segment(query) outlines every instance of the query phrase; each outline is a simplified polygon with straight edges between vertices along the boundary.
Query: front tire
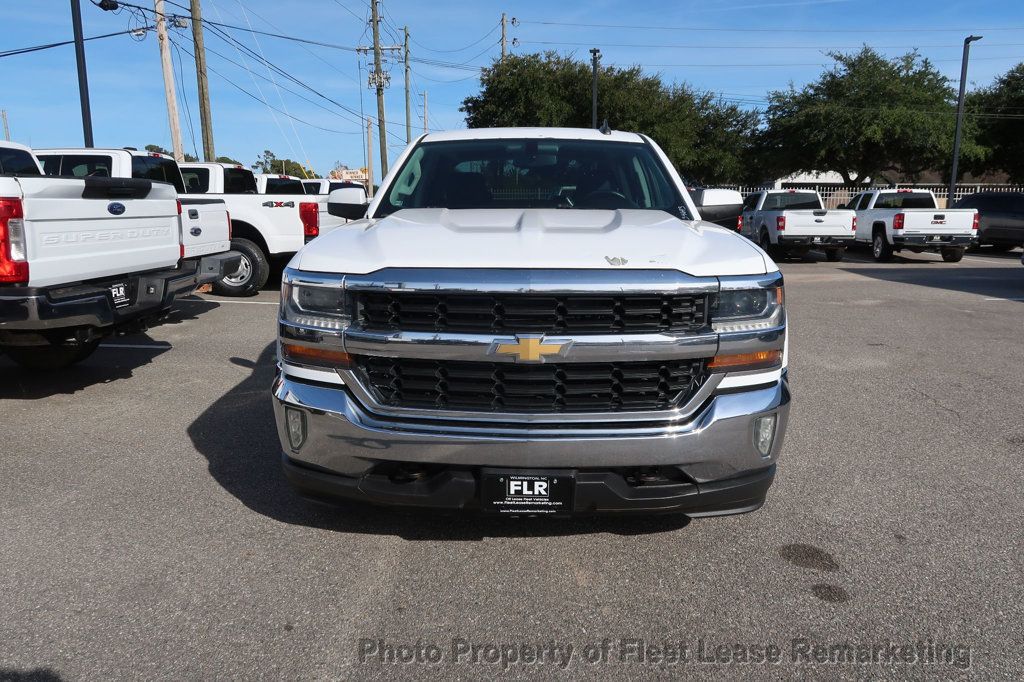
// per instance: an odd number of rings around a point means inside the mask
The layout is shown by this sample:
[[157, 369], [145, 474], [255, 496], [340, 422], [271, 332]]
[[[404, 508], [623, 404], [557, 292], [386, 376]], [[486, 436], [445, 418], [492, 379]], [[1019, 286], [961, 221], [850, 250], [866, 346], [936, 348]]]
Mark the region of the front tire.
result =
[[841, 262], [844, 258], [845, 252], [845, 248], [837, 248], [835, 249], [829, 249], [825, 250], [826, 259], [830, 262]]
[[878, 262], [887, 262], [891, 261], [893, 254], [893, 250], [891, 245], [887, 241], [884, 233], [879, 231], [874, 234], [872, 244], [872, 252], [874, 259]]
[[35, 346], [7, 346], [2, 349], [12, 361], [25, 368], [44, 371], [52, 371], [65, 368], [86, 359], [95, 351], [99, 344], [99, 339], [87, 342], [70, 344], [54, 344]]
[[964, 255], [964, 248], [945, 248], [947, 249], [942, 249], [941, 254], [943, 261], [951, 263], [960, 262]]
[[776, 247], [772, 245], [767, 230], [762, 229], [759, 235], [758, 244], [762, 250], [774, 259], [778, 259], [780, 255], [780, 250]]
[[213, 284], [214, 293], [223, 296], [237, 297], [254, 295], [268, 282], [270, 269], [267, 256], [257, 244], [247, 239], [240, 238], [231, 240], [231, 248], [241, 255], [240, 267], [235, 273], [226, 276]]

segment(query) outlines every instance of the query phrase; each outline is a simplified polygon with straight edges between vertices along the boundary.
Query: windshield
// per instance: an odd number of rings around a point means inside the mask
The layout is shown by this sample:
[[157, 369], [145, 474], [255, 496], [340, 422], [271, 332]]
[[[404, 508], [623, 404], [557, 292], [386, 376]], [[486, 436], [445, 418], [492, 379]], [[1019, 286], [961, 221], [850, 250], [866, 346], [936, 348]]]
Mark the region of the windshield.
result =
[[586, 140], [532, 139], [488, 139], [422, 143], [412, 152], [390, 186], [377, 211], [378, 217], [408, 208], [494, 209], [552, 208], [569, 209], [637, 209], [662, 210], [684, 217], [683, 201], [662, 164], [648, 144]]
[[822, 206], [817, 194], [813, 192], [786, 192], [784, 193], [771, 193], [765, 198], [763, 210], [792, 210], [821, 209]]

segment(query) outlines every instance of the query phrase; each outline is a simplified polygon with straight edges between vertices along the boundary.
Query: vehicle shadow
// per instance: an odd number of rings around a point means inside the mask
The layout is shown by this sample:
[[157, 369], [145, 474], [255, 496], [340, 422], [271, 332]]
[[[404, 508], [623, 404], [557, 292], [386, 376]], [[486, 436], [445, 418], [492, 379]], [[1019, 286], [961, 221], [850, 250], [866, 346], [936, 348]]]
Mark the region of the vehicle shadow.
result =
[[40, 668], [20, 671], [8, 668], [0, 668], [0, 681], [7, 682], [61, 682], [62, 678], [58, 673], [51, 669], [47, 668]]
[[893, 282], [961, 292], [996, 298], [1020, 301], [1024, 296], [1024, 268], [1018, 263], [1004, 267], [951, 267], [921, 268], [891, 267], [856, 268], [841, 268], [845, 271], [863, 277]]
[[308, 501], [296, 495], [288, 485], [281, 470], [280, 451], [272, 407], [270, 389], [275, 373], [274, 344], [269, 344], [256, 363], [233, 357], [232, 363], [252, 369], [248, 377], [210, 406], [189, 426], [187, 433], [195, 448], [207, 458], [210, 474], [226, 490], [253, 511], [281, 522], [341, 532], [399, 536], [407, 540], [428, 540], [479, 541], [489, 536], [552, 537], [605, 532], [626, 535], [639, 535], [677, 530], [688, 525], [689, 519], [680, 515], [633, 517], [592, 517], [565, 519], [512, 519], [486, 516], [473, 512], [443, 512], [397, 509], [354, 503], [325, 504]]
[[[155, 340], [146, 333], [104, 339], [94, 353], [85, 360], [70, 367], [53, 371], [44, 371], [22, 368], [0, 352], [0, 399], [37, 400], [61, 394], [73, 394], [93, 385], [107, 383], [131, 378], [135, 370], [152, 362], [154, 358], [172, 349], [170, 344]], [[175, 305], [170, 315], [161, 322], [159, 326], [180, 324], [184, 322], [198, 319], [199, 315], [219, 305], [199, 299], [188, 299], [188, 306]]]

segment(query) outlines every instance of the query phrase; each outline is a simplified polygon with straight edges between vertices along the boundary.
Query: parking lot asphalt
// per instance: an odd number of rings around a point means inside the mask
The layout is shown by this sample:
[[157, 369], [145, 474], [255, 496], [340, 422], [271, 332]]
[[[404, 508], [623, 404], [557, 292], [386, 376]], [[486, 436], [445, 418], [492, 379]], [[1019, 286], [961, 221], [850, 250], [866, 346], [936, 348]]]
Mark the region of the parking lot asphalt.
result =
[[[307, 503], [291, 494], [282, 477], [270, 402], [277, 293], [268, 289], [250, 300], [197, 296], [180, 302], [173, 321], [141, 335], [111, 340], [80, 366], [52, 376], [26, 373], [0, 357], [0, 408], [4, 423], [0, 465], [0, 679], [336, 678], [440, 675], [483, 679], [500, 673], [616, 677], [682, 674], [693, 677], [1018, 678], [1024, 667], [1023, 607], [1024, 273], [1018, 253], [968, 256], [955, 266], [927, 253], [876, 265], [861, 251], [836, 264], [813, 252], [810, 260], [784, 263], [791, 334], [790, 371], [794, 405], [777, 478], [764, 508], [750, 515], [690, 521], [680, 517], [513, 520]], [[773, 655], [779, 647], [778, 664], [735, 661], [758, 650]], [[392, 650], [400, 659], [419, 643], [421, 656], [409, 663], [381, 661]], [[663, 650], [638, 661], [634, 639]], [[843, 644], [874, 660], [842, 661]]]

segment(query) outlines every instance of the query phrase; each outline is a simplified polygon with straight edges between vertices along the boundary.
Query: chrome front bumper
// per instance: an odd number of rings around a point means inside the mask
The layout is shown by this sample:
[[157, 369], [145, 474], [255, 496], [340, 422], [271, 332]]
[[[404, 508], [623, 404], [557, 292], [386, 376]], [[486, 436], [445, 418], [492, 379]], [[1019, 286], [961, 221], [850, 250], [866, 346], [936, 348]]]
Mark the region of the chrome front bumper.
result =
[[[371, 415], [343, 386], [326, 386], [278, 374], [273, 387], [275, 415], [286, 465], [333, 477], [358, 491], [358, 480], [371, 474], [375, 466], [388, 462], [442, 465], [465, 470], [481, 467], [587, 469], [670, 466], [676, 467], [696, 485], [741, 478], [772, 470], [781, 450], [789, 413], [790, 394], [785, 379], [749, 390], [712, 395], [686, 420], [614, 424], [572, 423], [570, 414], [561, 425], [465, 422], [449, 423]], [[775, 437], [768, 456], [763, 458], [754, 446], [754, 419], [774, 413], [777, 417]], [[300, 447], [291, 447], [288, 436], [285, 410], [296, 410], [304, 414], [305, 438]]]

